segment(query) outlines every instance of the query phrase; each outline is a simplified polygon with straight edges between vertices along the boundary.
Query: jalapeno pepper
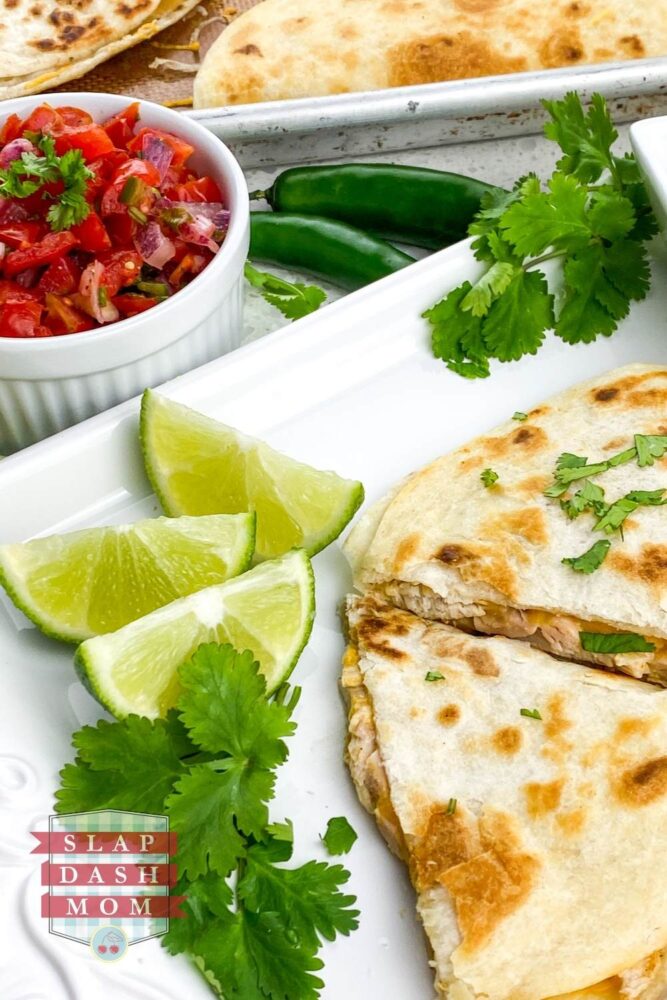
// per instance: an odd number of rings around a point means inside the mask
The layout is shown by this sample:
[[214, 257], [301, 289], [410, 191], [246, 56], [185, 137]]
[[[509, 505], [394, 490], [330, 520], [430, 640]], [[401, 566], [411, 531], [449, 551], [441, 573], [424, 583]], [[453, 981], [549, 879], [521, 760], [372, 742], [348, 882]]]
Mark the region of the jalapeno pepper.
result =
[[355, 289], [371, 283], [414, 262], [413, 258], [381, 240], [345, 223], [314, 216], [263, 212], [252, 212], [251, 217], [251, 235], [249, 255], [251, 259], [305, 271], [347, 289]]
[[347, 222], [387, 238], [417, 246], [440, 248], [464, 238], [485, 193], [498, 189], [475, 179], [452, 173], [403, 165], [365, 164], [350, 164], [341, 166], [295, 167], [282, 172], [267, 191], [256, 193], [264, 196], [275, 211], [322, 216]]

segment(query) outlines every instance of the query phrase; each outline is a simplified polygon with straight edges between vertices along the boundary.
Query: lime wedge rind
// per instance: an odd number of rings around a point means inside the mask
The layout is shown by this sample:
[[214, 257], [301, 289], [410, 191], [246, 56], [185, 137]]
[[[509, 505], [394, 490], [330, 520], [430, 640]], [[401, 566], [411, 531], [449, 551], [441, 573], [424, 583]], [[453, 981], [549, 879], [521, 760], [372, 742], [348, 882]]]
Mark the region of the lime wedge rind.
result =
[[[142, 398], [140, 421], [140, 438], [147, 476], [164, 511], [171, 516], [251, 509], [257, 511], [259, 520], [255, 560], [272, 558], [293, 547], [303, 548], [312, 557], [337, 539], [364, 501], [364, 487], [359, 481], [344, 479], [333, 472], [316, 469], [273, 450], [268, 445], [147, 389]], [[302, 527], [298, 537], [292, 532], [289, 541], [276, 542], [276, 518]], [[301, 487], [305, 481], [306, 493], [314, 488], [318, 498], [314, 506], [304, 505]], [[223, 481], [237, 484], [231, 498], [215, 488]], [[260, 479], [269, 477], [270, 493], [261, 493], [255, 477], [259, 469]], [[206, 464], [208, 477], [197, 471], [197, 463]], [[190, 435], [193, 443], [191, 449], [182, 447]], [[174, 434], [181, 440], [180, 450], [174, 446]], [[308, 524], [309, 516], [316, 511], [315, 524]], [[270, 471], [262, 467], [265, 459], [270, 459]], [[189, 480], [188, 490], [184, 495], [183, 479]], [[197, 481], [197, 493], [192, 493], [192, 480]], [[217, 466], [218, 475], [211, 474], [211, 465]], [[219, 451], [216, 456], [215, 446], [219, 441]]]
[[[231, 641], [216, 634], [216, 625], [225, 626], [225, 602], [236, 605], [229, 616], [233, 633], [233, 619], [239, 619], [239, 606], [246, 595], [250, 619], [255, 609], [259, 619], [249, 625], [244, 620], [245, 632], [261, 631], [263, 620], [275, 615], [281, 589], [287, 586], [298, 601], [293, 626], [271, 651], [273, 659], [267, 664], [265, 657], [259, 657], [261, 669], [267, 680], [267, 692], [272, 694], [292, 673], [311, 635], [315, 614], [315, 591], [313, 569], [304, 550], [294, 550], [279, 559], [268, 561], [229, 581], [184, 597], [113, 633], [93, 638], [80, 645], [75, 654], [75, 669], [84, 686], [112, 715], [121, 718], [132, 713], [155, 717], [164, 713], [175, 701], [178, 667], [188, 660], [202, 642]], [[272, 647], [272, 634], [261, 634], [256, 645], [263, 649]], [[156, 643], [162, 651], [155, 657], [150, 654]], [[133, 691], [128, 694], [126, 681], [129, 676]]]
[[[135, 536], [137, 549], [146, 548], [146, 540], [141, 538], [142, 531], [149, 529], [152, 535], [165, 530], [171, 539], [178, 538], [187, 545], [189, 528], [197, 537], [197, 548], [218, 557], [221, 563], [219, 577], [220, 582], [243, 573], [249, 568], [253, 558], [256, 532], [256, 519], [253, 514], [215, 515], [202, 518], [162, 518], [140, 521], [130, 525], [87, 529], [67, 534], [50, 536], [28, 542], [0, 546], [0, 583], [14, 604], [46, 636], [65, 643], [78, 644], [98, 634], [100, 630], [89, 627], [89, 616], [83, 617], [84, 607], [90, 613], [90, 604], [85, 604], [86, 594], [91, 601], [97, 579], [94, 575], [95, 562], [99, 557], [102, 541], [111, 537]], [[52, 586], [46, 587], [46, 596], [42, 599], [35, 595], [36, 581], [29, 576], [29, 567], [38, 576], [56, 568], [63, 575], [67, 569], [69, 553], [73, 581], [65, 593], [55, 593]], [[171, 580], [179, 596], [194, 592], [196, 588], [180, 580], [170, 565]], [[70, 621], [66, 621], [48, 602], [51, 598], [67, 603]], [[188, 577], [197, 572], [197, 560], [193, 557], [188, 563]], [[75, 547], [81, 549], [92, 564], [81, 566], [81, 554], [75, 555]], [[72, 608], [75, 598], [83, 608], [77, 621]], [[113, 583], [122, 591], [122, 581], [116, 578]], [[82, 583], [81, 576], [85, 576], [88, 592]]]

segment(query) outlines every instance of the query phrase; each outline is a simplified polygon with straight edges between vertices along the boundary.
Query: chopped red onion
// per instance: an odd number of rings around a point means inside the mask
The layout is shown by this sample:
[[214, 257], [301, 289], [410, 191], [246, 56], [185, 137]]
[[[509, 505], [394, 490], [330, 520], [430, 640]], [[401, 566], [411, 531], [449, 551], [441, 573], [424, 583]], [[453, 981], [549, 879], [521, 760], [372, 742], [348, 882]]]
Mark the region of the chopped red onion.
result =
[[4, 242], [0, 242], [0, 261], [2, 261], [6, 255], [7, 251], [7, 246]]
[[36, 153], [37, 149], [33, 143], [24, 138], [16, 138], [9, 143], [0, 150], [0, 168], [7, 168], [11, 162], [20, 158], [24, 152], [32, 152]]
[[117, 321], [120, 313], [111, 300], [107, 301], [105, 305], [101, 305], [100, 298], [101, 280], [104, 274], [104, 265], [99, 261], [92, 261], [84, 270], [80, 280], [79, 291], [85, 300], [87, 312], [102, 324]]
[[151, 220], [145, 225], [139, 227], [134, 238], [135, 247], [143, 259], [148, 265], [160, 269], [175, 256], [175, 247], [173, 242], [165, 236], [157, 222]]
[[29, 212], [19, 202], [0, 198], [0, 225], [4, 225], [16, 222], [24, 221], [29, 218]]
[[191, 221], [180, 224], [178, 232], [180, 237], [187, 242], [200, 246], [204, 246], [216, 254], [220, 248], [218, 243], [211, 238], [216, 229], [214, 221], [202, 215], [197, 214], [192, 217]]
[[169, 210], [173, 209], [185, 211], [193, 217], [197, 215], [212, 219], [216, 224], [216, 228], [226, 228], [228, 224], [230, 212], [220, 203], [179, 201], [163, 198], [157, 203], [158, 210]]
[[144, 160], [151, 162], [156, 168], [160, 176], [160, 181], [163, 181], [171, 164], [174, 154], [174, 150], [157, 135], [149, 133], [143, 136], [142, 147], [142, 152]]

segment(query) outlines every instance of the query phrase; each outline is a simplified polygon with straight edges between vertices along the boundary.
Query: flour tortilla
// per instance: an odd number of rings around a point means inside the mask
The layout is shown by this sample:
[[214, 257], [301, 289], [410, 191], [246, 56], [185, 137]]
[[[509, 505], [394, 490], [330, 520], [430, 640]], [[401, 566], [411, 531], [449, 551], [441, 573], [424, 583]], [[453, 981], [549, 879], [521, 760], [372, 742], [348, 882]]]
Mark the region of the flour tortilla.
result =
[[[361, 519], [345, 545], [359, 589], [382, 593], [390, 602], [427, 617], [450, 622], [469, 630], [521, 638], [566, 658], [592, 662], [667, 685], [667, 506], [641, 507], [625, 521], [623, 539], [616, 532], [604, 563], [590, 575], [575, 572], [561, 560], [581, 555], [605, 535], [593, 531], [596, 519], [588, 512], [570, 522], [557, 501], [542, 494], [551, 481], [558, 456], [567, 451], [596, 462], [632, 446], [635, 433], [667, 436], [667, 367], [632, 365], [581, 384], [530, 411], [524, 423], [511, 420], [414, 474]], [[605, 489], [607, 502], [633, 491], [667, 489], [667, 456], [641, 469], [634, 460], [591, 480]], [[656, 652], [603, 655], [585, 653], [580, 646], [579, 631], [637, 632], [656, 645]], [[496, 486], [486, 489], [479, 478], [484, 468], [492, 468], [499, 476]]]
[[[432, 948], [439, 994], [454, 1000], [594, 1000], [657, 1000], [667, 993], [667, 755], [667, 690], [564, 662], [509, 639], [472, 637], [445, 625], [426, 621], [371, 599], [348, 598], [347, 615], [351, 646], [345, 656], [343, 682], [350, 704], [348, 762], [363, 805], [375, 814], [392, 847], [406, 860], [418, 894], [418, 909]], [[540, 711], [540, 720], [521, 715], [521, 708]], [[426, 681], [427, 671], [444, 679]]]
[[194, 86], [195, 108], [316, 96], [577, 65], [667, 55], [667, 7], [663, 4], [630, 3], [626, 0], [556, 0], [537, 4], [528, 0], [337, 0], [336, 4], [316, 0], [267, 0], [238, 17], [219, 37], [205, 57]]
[[[0, 25], [0, 100], [45, 91], [82, 76], [96, 66], [123, 51], [148, 39], [180, 19], [197, 6], [198, 0], [113, 0], [112, 4], [99, 0], [74, 0], [70, 3], [59, 3], [54, 0], [17, 0]], [[5, 0], [6, 8], [14, 0]]]

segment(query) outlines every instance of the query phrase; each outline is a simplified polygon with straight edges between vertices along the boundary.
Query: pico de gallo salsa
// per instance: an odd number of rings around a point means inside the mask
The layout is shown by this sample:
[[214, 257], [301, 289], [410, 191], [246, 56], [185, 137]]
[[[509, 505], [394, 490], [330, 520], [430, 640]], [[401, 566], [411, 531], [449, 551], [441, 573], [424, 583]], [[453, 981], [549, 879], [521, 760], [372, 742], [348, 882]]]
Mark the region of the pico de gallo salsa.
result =
[[12, 113], [0, 129], [0, 337], [41, 338], [86, 331], [144, 312], [178, 292], [209, 264], [225, 237], [230, 217], [218, 186], [210, 176], [201, 176], [188, 164], [195, 148], [174, 134], [141, 124], [139, 103], [133, 103], [108, 120], [97, 124], [86, 111], [72, 107], [37, 106], [25, 120]]

